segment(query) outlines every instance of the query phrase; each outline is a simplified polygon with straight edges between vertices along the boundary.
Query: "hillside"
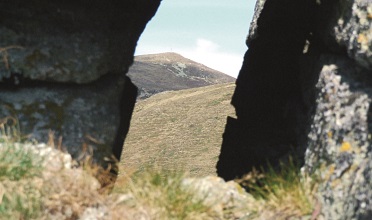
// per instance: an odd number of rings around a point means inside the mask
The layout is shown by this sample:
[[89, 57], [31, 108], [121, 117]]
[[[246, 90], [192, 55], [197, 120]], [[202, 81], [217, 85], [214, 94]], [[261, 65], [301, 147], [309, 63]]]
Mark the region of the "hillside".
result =
[[120, 169], [122, 170], [134, 168], [135, 169], [151, 166], [174, 170], [174, 169], [187, 171], [194, 176], [215, 175], [215, 166], [219, 155], [226, 118], [229, 115], [234, 115], [234, 110], [230, 103], [231, 98], [235, 85], [232, 83], [224, 84], [178, 91], [161, 93], [137, 103], [132, 119], [130, 130], [124, 147]]
[[161, 53], [159, 54], [155, 54], [136, 56], [133, 64], [130, 68], [128, 74], [132, 80], [139, 88], [140, 93], [138, 98], [147, 98], [154, 94], [165, 91], [180, 90], [205, 86], [230, 82], [234, 82], [236, 79], [225, 74], [183, 57], [181, 55], [174, 53]]

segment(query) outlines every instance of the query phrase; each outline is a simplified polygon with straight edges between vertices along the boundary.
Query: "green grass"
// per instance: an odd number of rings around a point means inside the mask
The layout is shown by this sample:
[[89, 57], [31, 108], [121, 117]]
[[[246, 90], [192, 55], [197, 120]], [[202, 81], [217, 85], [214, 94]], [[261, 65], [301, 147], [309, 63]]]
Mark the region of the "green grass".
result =
[[1, 184], [6, 190], [2, 195], [0, 206], [0, 219], [36, 219], [41, 216], [41, 196], [37, 193], [36, 188], [32, 185], [27, 184], [27, 185], [21, 183], [15, 182], [2, 182]]
[[261, 203], [260, 207], [257, 208], [257, 212], [261, 212], [263, 210], [269, 211], [275, 213], [280, 213], [281, 215], [288, 216], [298, 217], [311, 215], [314, 209], [316, 199], [315, 194], [319, 180], [315, 176], [309, 176], [305, 175], [300, 172], [300, 167], [295, 164], [291, 158], [287, 163], [281, 163], [279, 168], [275, 170], [271, 167], [264, 172], [257, 172], [256, 170], [250, 173], [240, 180], [238, 181], [244, 186], [249, 189], [250, 193], [257, 199], [257, 204]]
[[40, 156], [28, 149], [24, 149], [22, 145], [16, 145], [12, 143], [2, 143], [0, 149], [0, 180], [7, 179], [13, 181], [17, 181], [26, 178], [31, 178], [40, 175], [42, 168], [42, 159]]
[[[43, 158], [35, 152], [28, 148], [26, 148], [20, 143], [21, 137], [17, 121], [14, 117], [7, 117], [0, 120], [0, 180], [9, 179], [7, 180], [16, 181], [26, 178], [31, 178], [41, 174], [42, 168], [42, 164]], [[8, 121], [11, 121], [11, 124], [9, 125]]]
[[43, 158], [25, 147], [21, 144], [15, 144], [14, 141], [18, 139], [17, 128], [14, 127], [2, 126], [0, 136], [0, 219], [29, 219], [39, 217], [41, 210], [41, 203], [40, 196], [33, 181], [34, 178], [41, 176]]
[[[185, 173], [181, 172], [159, 170], [155, 171], [147, 170], [135, 173], [132, 177], [128, 177], [127, 182], [123, 184], [117, 183], [114, 192], [117, 193], [130, 193], [135, 197], [136, 202], [152, 209], [153, 219], [203, 219], [207, 216], [209, 217], [213, 215], [210, 211], [209, 207], [204, 204], [202, 199], [196, 199], [194, 191], [182, 185], [182, 181], [185, 177]], [[125, 178], [121, 178], [122, 182]]]

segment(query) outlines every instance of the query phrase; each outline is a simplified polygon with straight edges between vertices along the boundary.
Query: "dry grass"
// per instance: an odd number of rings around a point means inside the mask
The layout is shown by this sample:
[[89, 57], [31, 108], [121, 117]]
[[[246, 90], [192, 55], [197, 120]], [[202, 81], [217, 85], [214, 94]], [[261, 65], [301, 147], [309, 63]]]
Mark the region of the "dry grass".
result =
[[136, 204], [147, 210], [148, 215], [153, 219], [188, 219], [192, 220], [203, 219], [214, 219], [215, 213], [208, 206], [203, 203], [203, 199], [197, 199], [193, 190], [182, 185], [182, 180], [187, 176], [182, 172], [151, 170], [147, 170], [145, 171], [135, 172], [125, 178], [120, 178], [114, 190], [115, 193], [122, 193], [132, 195]]
[[260, 218], [275, 219], [280, 219], [299, 218], [305, 216], [310, 216], [316, 208], [316, 192], [319, 181], [314, 174], [314, 176], [309, 176], [300, 172], [300, 167], [296, 165], [291, 159], [288, 163], [282, 163], [279, 169], [275, 170], [272, 168], [265, 172], [259, 172], [255, 170], [241, 179], [237, 181], [251, 191], [249, 192], [257, 199], [256, 211]]
[[137, 169], [143, 169], [148, 166], [155, 167], [160, 167], [167, 170], [183, 170], [188, 172], [193, 176], [203, 176], [216, 174], [215, 166], [217, 162], [222, 141], [222, 136], [226, 121], [226, 116], [234, 116], [234, 109], [230, 104], [231, 98], [235, 85], [231, 83], [198, 88], [159, 94], [137, 103], [131, 122], [131, 127], [124, 148], [119, 170], [124, 170], [128, 168]]

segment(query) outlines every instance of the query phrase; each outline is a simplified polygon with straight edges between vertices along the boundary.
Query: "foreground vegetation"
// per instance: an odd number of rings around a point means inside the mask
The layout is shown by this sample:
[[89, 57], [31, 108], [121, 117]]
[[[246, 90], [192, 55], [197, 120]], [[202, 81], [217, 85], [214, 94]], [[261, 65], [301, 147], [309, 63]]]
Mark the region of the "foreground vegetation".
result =
[[276, 171], [271, 167], [263, 173], [255, 170], [246, 175], [241, 179], [237, 180], [241, 185], [247, 188], [259, 204], [256, 210], [258, 217], [266, 219], [287, 219], [290, 217], [294, 219], [306, 216], [311, 216], [317, 207], [316, 192], [320, 180], [318, 179], [316, 175], [311, 176], [301, 173], [300, 168], [291, 158], [287, 163], [282, 163]]
[[[113, 179], [109, 172], [93, 164], [89, 158], [79, 167], [68, 155], [45, 145], [25, 143], [20, 143], [20, 138], [15, 134], [19, 131], [14, 127], [6, 129], [3, 125], [0, 129], [0, 219], [168, 219], [275, 219], [298, 218], [311, 215], [315, 208], [315, 199], [314, 194], [317, 185], [315, 179], [301, 175], [294, 163], [283, 165], [280, 172], [270, 171], [264, 174], [254, 171], [237, 182], [249, 189], [253, 197], [237, 186], [232, 187], [243, 198], [247, 198], [242, 206], [237, 203], [240, 197], [232, 198], [228, 205], [219, 195], [225, 194], [217, 189], [217, 193], [209, 192], [208, 189], [218, 188], [217, 184], [213, 185], [201, 194], [200, 189], [204, 187], [200, 183], [193, 186], [194, 181], [185, 181], [190, 179], [184, 172], [147, 169], [130, 172], [126, 169], [116, 182], [115, 187], [107, 183]], [[220, 180], [215, 183], [222, 184]]]

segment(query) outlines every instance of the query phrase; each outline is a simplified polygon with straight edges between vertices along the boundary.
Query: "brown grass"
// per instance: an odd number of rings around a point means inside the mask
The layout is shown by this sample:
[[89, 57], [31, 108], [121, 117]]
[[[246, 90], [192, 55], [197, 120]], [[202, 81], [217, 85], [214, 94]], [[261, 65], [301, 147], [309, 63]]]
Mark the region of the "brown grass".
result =
[[136, 106], [131, 123], [131, 127], [123, 150], [122, 161], [119, 166], [119, 170], [125, 170], [129, 168], [136, 169], [143, 169], [147, 167], [160, 167], [167, 170], [180, 170], [189, 172], [193, 176], [215, 175], [215, 165], [218, 159], [226, 118], [229, 115], [234, 115], [234, 110], [230, 103], [231, 98], [235, 85], [231, 83], [225, 84], [178, 91], [162, 93], [140, 102]]

